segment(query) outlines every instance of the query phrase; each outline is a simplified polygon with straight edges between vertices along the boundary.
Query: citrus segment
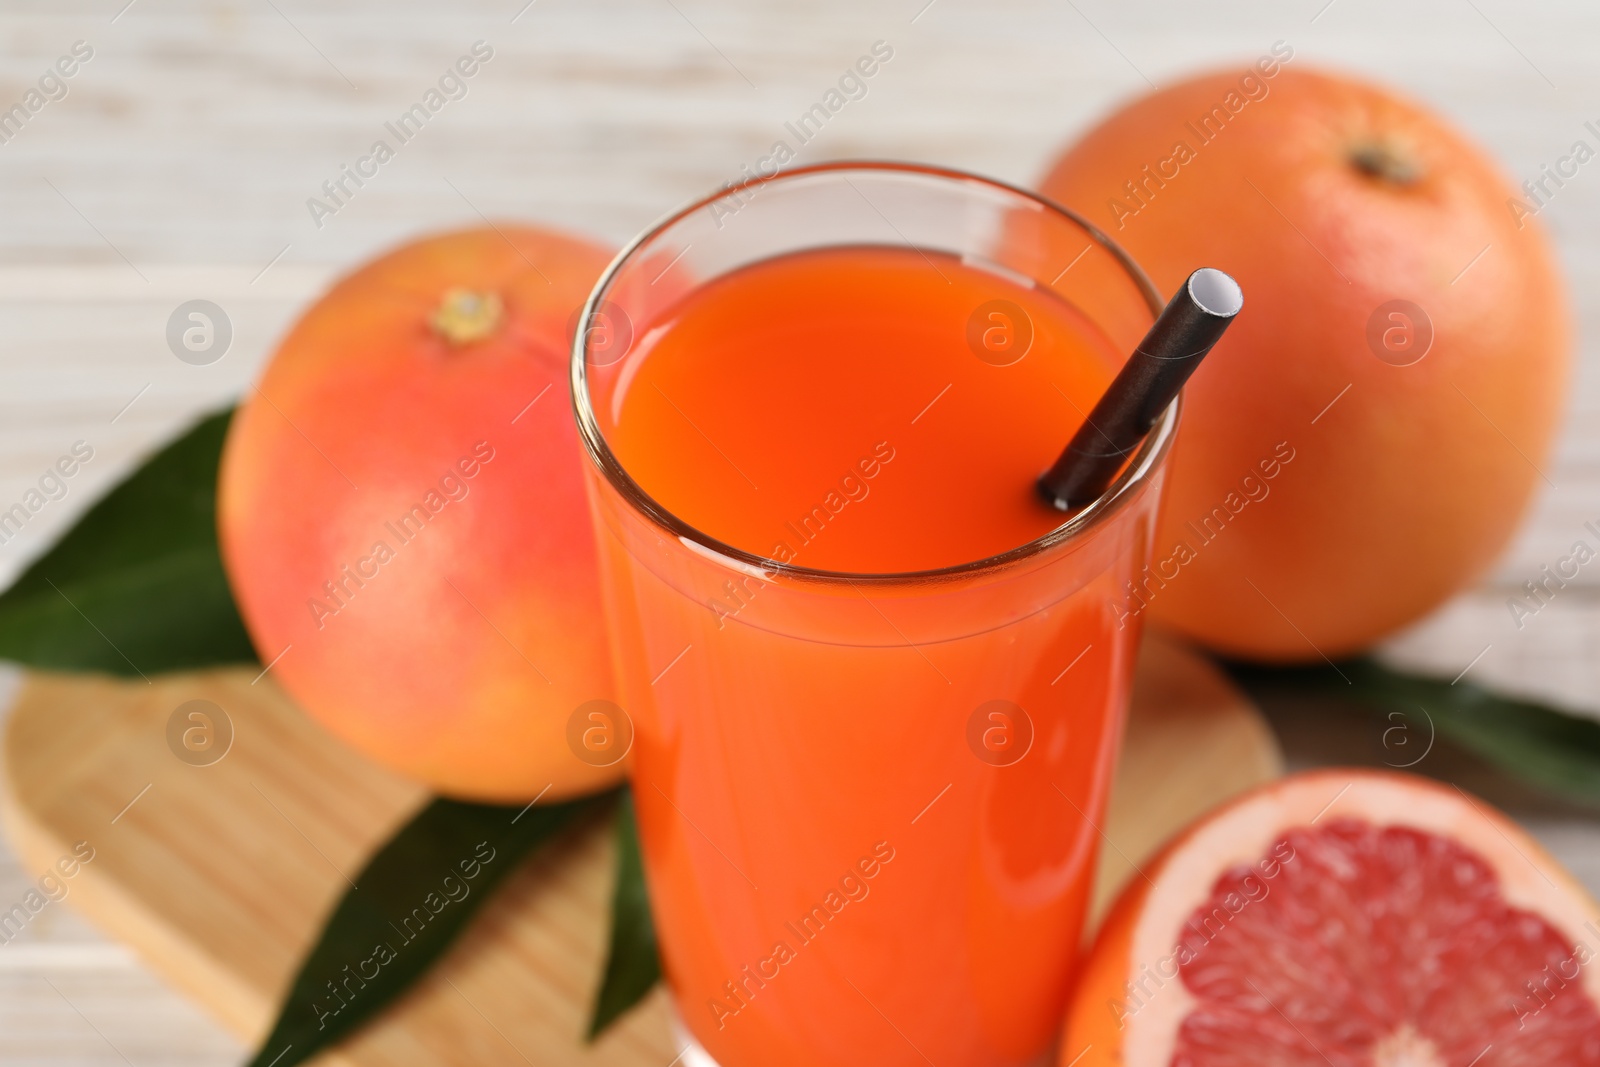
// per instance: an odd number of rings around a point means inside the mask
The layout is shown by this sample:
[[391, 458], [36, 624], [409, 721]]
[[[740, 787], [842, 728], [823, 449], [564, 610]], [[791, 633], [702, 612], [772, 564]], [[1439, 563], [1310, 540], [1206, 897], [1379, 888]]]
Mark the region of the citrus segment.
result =
[[1518, 1067], [1536, 1064], [1600, 1064], [1600, 997], [1592, 965], [1600, 946], [1600, 926], [1594, 904], [1521, 829], [1463, 792], [1406, 775], [1353, 770], [1305, 773], [1262, 788], [1201, 821], [1165, 850], [1118, 902], [1097, 940], [1074, 997], [1060, 1061], [1138, 1067], [1302, 1067]]

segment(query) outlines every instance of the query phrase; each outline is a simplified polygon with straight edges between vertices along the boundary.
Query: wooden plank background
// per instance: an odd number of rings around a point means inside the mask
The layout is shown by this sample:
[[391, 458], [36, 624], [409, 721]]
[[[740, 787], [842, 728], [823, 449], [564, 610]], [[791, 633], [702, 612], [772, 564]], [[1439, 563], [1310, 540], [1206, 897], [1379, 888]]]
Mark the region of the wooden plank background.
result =
[[[800, 157], [903, 157], [969, 168], [1028, 183], [1061, 144], [1119, 99], [1208, 65], [1250, 58], [1285, 39], [1300, 63], [1338, 65], [1396, 84], [1440, 109], [1497, 153], [1518, 182], [1564, 153], [1600, 113], [1600, 8], [1585, 0], [1301, 0], [1119, 3], [1110, 0], [456, 0], [447, 5], [408, 0], [7, 0], [0, 12], [0, 110], [21, 99], [49, 65], [81, 39], [94, 54], [19, 134], [0, 145], [0, 508], [18, 499], [75, 440], [92, 445], [95, 458], [0, 554], [0, 581], [7, 580], [108, 484], [193, 416], [228, 402], [252, 379], [277, 335], [334, 272], [418, 231], [477, 223], [481, 215], [537, 219], [618, 243], [679, 202], [733, 178], [880, 39], [895, 55]], [[1519, 632], [1504, 600], [1600, 517], [1600, 395], [1594, 334], [1600, 296], [1600, 164], [1582, 170], [1542, 212], [1569, 271], [1582, 354], [1565, 433], [1544, 490], [1519, 538], [1489, 580], [1389, 646], [1396, 660], [1453, 675], [1471, 663], [1474, 678], [1600, 712], [1600, 572], [1592, 569]], [[50, 906], [19, 940], [0, 948], [0, 1064], [225, 1064], [241, 1052], [223, 1033], [61, 906]], [[479, 39], [495, 51], [467, 88], [340, 211], [317, 226], [304, 204]], [[179, 303], [199, 297], [220, 303], [235, 328], [227, 357], [205, 368], [179, 363], [164, 344], [165, 319]], [[1592, 886], [1600, 887], [1599, 835], [1575, 815], [1533, 805], [1525, 818]], [[0, 902], [18, 899], [34, 876], [0, 850]]]

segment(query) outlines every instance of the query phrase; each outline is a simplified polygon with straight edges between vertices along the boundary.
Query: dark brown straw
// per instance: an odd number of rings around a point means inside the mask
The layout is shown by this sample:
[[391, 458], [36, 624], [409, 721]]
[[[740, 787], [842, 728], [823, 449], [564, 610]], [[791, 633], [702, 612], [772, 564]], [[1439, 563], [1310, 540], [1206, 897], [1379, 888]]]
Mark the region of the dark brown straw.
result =
[[1219, 339], [1242, 307], [1242, 291], [1231, 276], [1210, 267], [1194, 271], [1167, 305], [1055, 463], [1037, 481], [1037, 490], [1046, 502], [1061, 511], [1073, 510], [1091, 503], [1103, 493], [1196, 368]]

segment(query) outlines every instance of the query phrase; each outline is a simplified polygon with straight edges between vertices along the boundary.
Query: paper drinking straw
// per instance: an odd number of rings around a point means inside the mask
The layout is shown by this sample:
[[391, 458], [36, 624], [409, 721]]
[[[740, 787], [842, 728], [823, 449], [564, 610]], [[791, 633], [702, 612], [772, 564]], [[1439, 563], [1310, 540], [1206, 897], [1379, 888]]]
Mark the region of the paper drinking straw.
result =
[[1061, 511], [1073, 510], [1091, 503], [1102, 494], [1243, 306], [1243, 294], [1235, 279], [1218, 269], [1204, 268], [1194, 271], [1167, 305], [1055, 463], [1038, 479], [1037, 489], [1045, 501]]

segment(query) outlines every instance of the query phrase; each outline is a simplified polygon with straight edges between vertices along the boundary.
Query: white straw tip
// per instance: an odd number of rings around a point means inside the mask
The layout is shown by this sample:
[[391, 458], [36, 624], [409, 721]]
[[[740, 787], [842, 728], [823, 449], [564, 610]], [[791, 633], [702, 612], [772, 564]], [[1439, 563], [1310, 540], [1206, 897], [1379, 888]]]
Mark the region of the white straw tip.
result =
[[1213, 268], [1199, 268], [1188, 278], [1187, 287], [1190, 296], [1203, 312], [1217, 317], [1230, 318], [1238, 314], [1243, 304], [1243, 295], [1240, 286], [1230, 275]]

